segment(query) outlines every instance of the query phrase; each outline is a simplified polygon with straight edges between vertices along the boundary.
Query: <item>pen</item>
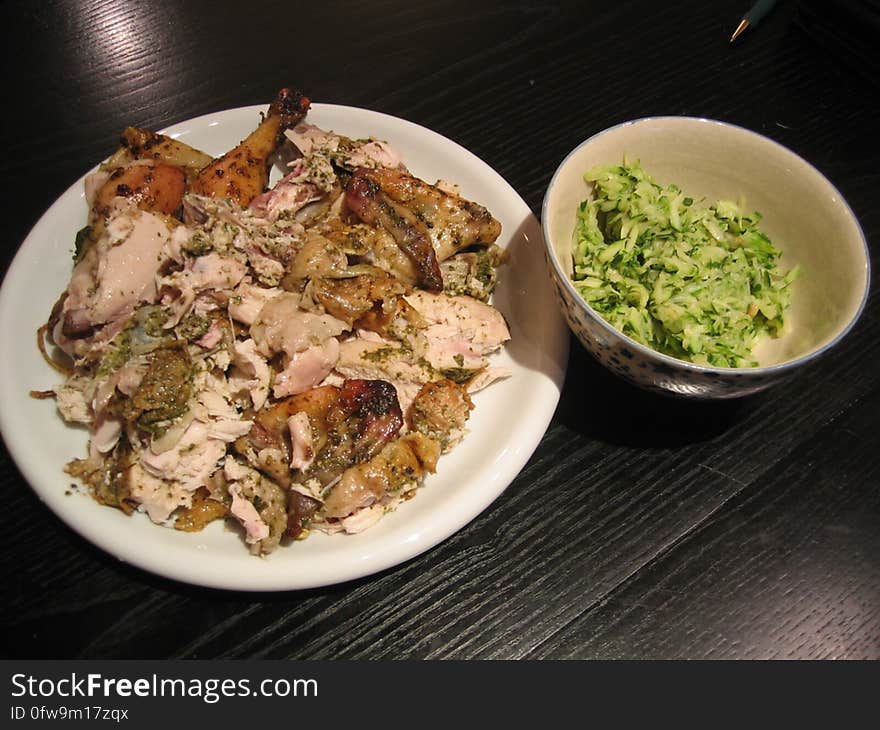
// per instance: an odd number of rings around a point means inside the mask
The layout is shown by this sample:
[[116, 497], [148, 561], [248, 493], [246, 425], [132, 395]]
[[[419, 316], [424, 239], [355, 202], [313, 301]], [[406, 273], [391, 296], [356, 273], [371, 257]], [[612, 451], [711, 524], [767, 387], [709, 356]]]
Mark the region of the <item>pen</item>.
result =
[[742, 19], [730, 38], [731, 43], [735, 41], [747, 28], [757, 26], [760, 21], [771, 11], [777, 0], [758, 0], [749, 11]]

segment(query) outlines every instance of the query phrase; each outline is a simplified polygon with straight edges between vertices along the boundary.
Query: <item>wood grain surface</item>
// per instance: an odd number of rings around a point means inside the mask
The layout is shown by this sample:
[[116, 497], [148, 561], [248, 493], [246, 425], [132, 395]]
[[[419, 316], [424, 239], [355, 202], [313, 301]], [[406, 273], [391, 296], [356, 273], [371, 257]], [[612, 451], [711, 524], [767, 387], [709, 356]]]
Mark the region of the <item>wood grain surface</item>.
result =
[[[711, 403], [685, 402], [640, 392], [603, 371], [574, 340], [561, 403], [537, 451], [505, 493], [472, 523], [432, 550], [382, 574], [320, 590], [265, 594], [224, 592], [183, 585], [128, 567], [75, 535], [41, 504], [1, 448], [0, 656], [83, 658], [880, 658], [880, 304], [873, 288], [863, 317], [841, 346], [788, 383], [742, 401]], [[707, 116], [752, 128], [796, 151], [829, 177], [851, 204], [873, 249], [880, 240], [880, 151], [875, 140], [880, 101], [879, 87], [797, 28], [797, 2], [781, 2], [766, 20], [732, 47], [727, 40], [749, 2], [463, 2], [274, 2], [33, 2], [8, 0], [0, 6], [5, 52], [2, 179], [5, 214], [3, 271], [42, 212], [88, 168], [111, 152], [126, 124], [157, 128], [207, 112], [266, 101], [283, 85], [297, 86], [316, 101], [372, 108], [422, 124], [464, 145], [503, 175], [537, 215], [549, 177], [567, 152], [591, 134], [627, 119], [663, 114]]]

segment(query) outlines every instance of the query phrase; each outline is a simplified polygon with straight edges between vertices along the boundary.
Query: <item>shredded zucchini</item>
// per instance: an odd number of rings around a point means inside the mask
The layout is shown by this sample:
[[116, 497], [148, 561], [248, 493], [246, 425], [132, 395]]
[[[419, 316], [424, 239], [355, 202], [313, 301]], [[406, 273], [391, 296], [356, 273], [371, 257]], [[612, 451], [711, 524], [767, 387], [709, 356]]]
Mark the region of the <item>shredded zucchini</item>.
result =
[[724, 200], [708, 206], [688, 196], [673, 184], [663, 189], [637, 164], [596, 168], [584, 176], [593, 186], [593, 197], [579, 206], [575, 231], [573, 283], [589, 305], [613, 326], [643, 344], [668, 355], [699, 364], [722, 367], [755, 367], [752, 350], [762, 336], [779, 336], [791, 298], [791, 285], [798, 273], [797, 267], [785, 273], [778, 264], [781, 253], [758, 227], [760, 213], [745, 214], [736, 204]]

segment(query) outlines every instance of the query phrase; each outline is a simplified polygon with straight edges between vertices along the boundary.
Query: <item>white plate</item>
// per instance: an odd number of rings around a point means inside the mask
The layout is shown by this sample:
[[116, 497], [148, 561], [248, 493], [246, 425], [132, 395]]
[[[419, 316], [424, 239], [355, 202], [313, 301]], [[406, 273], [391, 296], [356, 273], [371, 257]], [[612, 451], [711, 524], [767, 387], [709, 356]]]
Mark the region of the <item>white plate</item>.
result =
[[[412, 499], [363, 534], [330, 536], [315, 533], [262, 559], [250, 555], [238, 533], [218, 521], [199, 533], [185, 533], [153, 525], [142, 513], [129, 517], [115, 509], [100, 506], [85, 494], [64, 495], [72, 480], [62, 471], [66, 461], [86, 455], [87, 433], [63, 424], [52, 400], [32, 400], [28, 391], [48, 389], [59, 382], [59, 375], [46, 365], [36, 347], [36, 334], [71, 275], [74, 233], [84, 225], [87, 212], [81, 179], [63, 194], [32, 229], [8, 271], [0, 293], [0, 429], [10, 454], [41, 499], [70, 527], [117, 558], [163, 576], [195, 584], [237, 590], [289, 590], [328, 585], [372, 574], [414, 557], [456, 532], [480, 513], [511, 483], [536, 448], [558, 403], [567, 357], [568, 333], [556, 305], [545, 268], [541, 228], [525, 203], [500, 175], [463, 147], [421, 126], [373, 111], [314, 103], [307, 121], [352, 137], [374, 136], [394, 144], [413, 174], [432, 181], [439, 178], [458, 183], [464, 196], [485, 205], [504, 226], [499, 243], [510, 251], [511, 261], [502, 271], [494, 302], [510, 324], [512, 341], [494, 363], [513, 369], [513, 376], [476, 395], [468, 435], [455, 451], [441, 458], [437, 470]], [[217, 156], [235, 145], [253, 129], [264, 105], [217, 112], [169, 127], [165, 132]]]

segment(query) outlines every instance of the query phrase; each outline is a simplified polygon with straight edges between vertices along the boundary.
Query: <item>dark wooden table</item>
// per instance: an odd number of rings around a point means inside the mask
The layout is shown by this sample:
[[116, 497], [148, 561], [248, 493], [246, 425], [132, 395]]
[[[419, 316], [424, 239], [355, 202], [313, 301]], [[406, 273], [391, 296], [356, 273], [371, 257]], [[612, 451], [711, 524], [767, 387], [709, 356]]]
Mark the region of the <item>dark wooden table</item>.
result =
[[[471, 524], [429, 552], [378, 575], [325, 589], [272, 594], [232, 593], [186, 586], [128, 567], [79, 538], [39, 502], [4, 449], [0, 451], [0, 566], [0, 655], [7, 657], [119, 658], [879, 658], [880, 637], [880, 303], [875, 289], [858, 325], [838, 349], [788, 383], [746, 400], [718, 403], [681, 402], [637, 391], [602, 371], [574, 341], [559, 409], [532, 459], [503, 495]], [[83, 2], [7, 0], [0, 7], [4, 54], [3, 271], [32, 225], [56, 197], [112, 147], [126, 124], [157, 128], [207, 112], [266, 101], [283, 85], [297, 86], [317, 101], [373, 108], [430, 127], [470, 149], [504, 176], [537, 214], [555, 165], [583, 138], [623, 120], [657, 114], [703, 115], [747, 126], [795, 150], [829, 176], [854, 208], [872, 247], [880, 243], [880, 150], [876, 138], [880, 93], [871, 80], [799, 28], [797, 2], [782, 2], [759, 28], [731, 47], [727, 39], [750, 0], [655, 2], [462, 2], [317, 2]]]

